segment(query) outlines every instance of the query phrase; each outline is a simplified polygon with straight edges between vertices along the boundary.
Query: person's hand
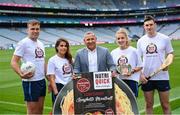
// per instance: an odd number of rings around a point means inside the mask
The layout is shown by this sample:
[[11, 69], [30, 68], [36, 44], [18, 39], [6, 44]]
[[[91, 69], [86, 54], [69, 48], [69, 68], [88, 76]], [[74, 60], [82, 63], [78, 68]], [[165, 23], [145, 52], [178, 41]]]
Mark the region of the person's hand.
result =
[[48, 93], [51, 93], [53, 90], [49, 82], [48, 83]]
[[117, 77], [118, 75], [118, 73], [116, 71], [112, 71], [111, 74], [112, 77]]
[[81, 78], [80, 74], [77, 74], [73, 73], [72, 75], [72, 79], [74, 79]]
[[164, 71], [168, 71], [168, 65], [167, 67], [162, 70]]
[[143, 73], [142, 75], [141, 73], [140, 77], [140, 81], [142, 84], [146, 84], [148, 81]]
[[34, 75], [34, 73], [33, 72], [29, 72], [27, 73], [21, 73], [20, 76], [22, 79], [29, 79], [33, 77]]
[[53, 90], [54, 95], [57, 96], [59, 92], [58, 93], [57, 87], [54, 92]]
[[127, 74], [123, 74], [123, 76], [128, 77], [132, 76], [131, 75], [131, 73], [125, 73]]

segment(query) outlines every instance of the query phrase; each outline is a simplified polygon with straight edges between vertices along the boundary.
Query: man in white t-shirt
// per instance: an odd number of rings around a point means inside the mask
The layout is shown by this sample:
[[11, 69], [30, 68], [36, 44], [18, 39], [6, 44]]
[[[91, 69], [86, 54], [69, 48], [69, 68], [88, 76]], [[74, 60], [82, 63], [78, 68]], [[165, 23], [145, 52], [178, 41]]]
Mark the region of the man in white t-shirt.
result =
[[[19, 75], [22, 80], [22, 84], [24, 93], [24, 99], [27, 103], [27, 114], [42, 114], [43, 112], [44, 99], [45, 97], [46, 92], [45, 73], [45, 58], [44, 60], [45, 55], [45, 51], [43, 43], [38, 40], [39, 35], [40, 31], [40, 22], [36, 20], [30, 20], [27, 24], [27, 30], [28, 36], [20, 41], [19, 42], [15, 50], [11, 61], [11, 65], [14, 71]], [[32, 62], [35, 66], [35, 71], [33, 74], [32, 72], [24, 73], [21, 70], [19, 64], [20, 60], [24, 63], [28, 62]]]
[[143, 57], [143, 70], [141, 76], [142, 86], [142, 90], [143, 90], [146, 103], [146, 114], [153, 114], [154, 94], [155, 89], [159, 90], [158, 91], [161, 104], [164, 114], [169, 114], [171, 113], [169, 101], [169, 92], [170, 88], [169, 79], [169, 75], [166, 67], [163, 71], [161, 71], [153, 77], [148, 81], [146, 78], [152, 73], [158, 69], [161, 65], [165, 59], [167, 55], [173, 55], [173, 50], [170, 39], [169, 37], [156, 31], [156, 26], [155, 19], [151, 16], [146, 16], [144, 22], [144, 28], [146, 32], [146, 35], [142, 36], [139, 40], [137, 44], [138, 53]]

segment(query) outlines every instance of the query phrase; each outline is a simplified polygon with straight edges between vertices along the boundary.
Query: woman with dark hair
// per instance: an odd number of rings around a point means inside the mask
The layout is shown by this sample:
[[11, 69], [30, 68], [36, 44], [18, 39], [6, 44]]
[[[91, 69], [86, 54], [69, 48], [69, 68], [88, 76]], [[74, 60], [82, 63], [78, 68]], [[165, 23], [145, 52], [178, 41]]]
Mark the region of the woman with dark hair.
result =
[[73, 61], [72, 60], [72, 56], [70, 52], [69, 46], [69, 42], [65, 39], [61, 38], [57, 40], [55, 46], [56, 54], [49, 59], [48, 62], [47, 71], [47, 75], [50, 85], [50, 86], [52, 89], [52, 99], [53, 105], [55, 100], [59, 92], [63, 87], [65, 85], [72, 79], [72, 65]]

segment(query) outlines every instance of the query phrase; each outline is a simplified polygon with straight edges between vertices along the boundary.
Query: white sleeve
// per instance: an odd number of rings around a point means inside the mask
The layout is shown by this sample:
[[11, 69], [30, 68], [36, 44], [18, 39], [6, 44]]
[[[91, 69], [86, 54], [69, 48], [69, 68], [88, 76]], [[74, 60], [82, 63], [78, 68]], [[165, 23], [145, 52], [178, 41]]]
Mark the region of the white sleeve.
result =
[[140, 40], [138, 40], [137, 45], [137, 52], [140, 57], [143, 55], [140, 44]]
[[25, 51], [25, 47], [23, 46], [25, 46], [23, 42], [19, 42], [16, 47], [14, 54], [15, 55], [22, 57], [23, 57]]
[[173, 50], [172, 45], [170, 39], [167, 39], [166, 44], [166, 50], [165, 48], [166, 52], [166, 53], [170, 53], [174, 51]]
[[47, 75], [51, 75], [49, 74], [53, 75], [51, 74], [55, 75], [55, 65], [52, 60], [53, 59], [49, 59], [47, 67]]

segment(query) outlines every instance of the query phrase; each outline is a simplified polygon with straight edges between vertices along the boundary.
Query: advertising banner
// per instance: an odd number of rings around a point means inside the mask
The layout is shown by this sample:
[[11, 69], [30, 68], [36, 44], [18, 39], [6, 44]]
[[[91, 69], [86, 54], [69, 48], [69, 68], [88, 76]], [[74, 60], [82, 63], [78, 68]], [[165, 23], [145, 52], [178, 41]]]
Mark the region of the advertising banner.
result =
[[89, 73], [84, 73], [79, 76], [78, 77], [78, 78], [74, 80], [74, 98], [75, 114], [102, 114], [111, 115], [115, 114], [115, 101], [114, 90], [114, 86], [112, 81], [111, 72], [94, 72]]
[[78, 75], [76, 79], [74, 79], [65, 85], [62, 89], [58, 94], [54, 104], [53, 110], [53, 114], [73, 115], [77, 114], [86, 115], [99, 114], [108, 115], [123, 114], [134, 115], [139, 114], [139, 112], [135, 96], [131, 90], [122, 80], [117, 77], [111, 77], [111, 72], [92, 72], [88, 73], [82, 73]]

